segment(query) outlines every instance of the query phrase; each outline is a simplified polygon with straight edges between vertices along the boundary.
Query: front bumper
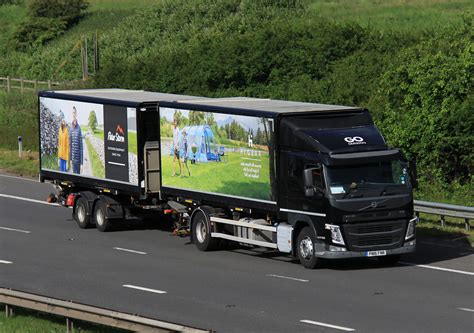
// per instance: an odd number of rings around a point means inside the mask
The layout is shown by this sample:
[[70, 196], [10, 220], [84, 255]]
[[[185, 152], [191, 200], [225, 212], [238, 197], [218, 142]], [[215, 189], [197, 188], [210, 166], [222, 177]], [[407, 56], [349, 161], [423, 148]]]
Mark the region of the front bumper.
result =
[[[367, 257], [366, 251], [361, 252], [349, 251], [329, 251], [326, 244], [315, 243], [315, 254], [317, 257], [329, 259], [354, 258]], [[405, 245], [399, 248], [394, 249], [386, 250], [386, 256], [395, 255], [400, 255], [415, 252], [416, 248], [416, 244], [414, 241], [410, 241], [414, 245]], [[373, 256], [369, 258], [374, 258]]]

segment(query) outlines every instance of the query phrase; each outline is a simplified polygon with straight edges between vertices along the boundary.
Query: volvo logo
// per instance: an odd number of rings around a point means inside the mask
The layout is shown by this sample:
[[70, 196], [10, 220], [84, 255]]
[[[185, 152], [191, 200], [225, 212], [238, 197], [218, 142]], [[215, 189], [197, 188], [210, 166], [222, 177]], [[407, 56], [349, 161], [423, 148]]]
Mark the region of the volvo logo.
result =
[[345, 137], [344, 140], [346, 142], [350, 145], [355, 145], [366, 144], [366, 143], [362, 137], [358, 136], [353, 136], [355, 137]]

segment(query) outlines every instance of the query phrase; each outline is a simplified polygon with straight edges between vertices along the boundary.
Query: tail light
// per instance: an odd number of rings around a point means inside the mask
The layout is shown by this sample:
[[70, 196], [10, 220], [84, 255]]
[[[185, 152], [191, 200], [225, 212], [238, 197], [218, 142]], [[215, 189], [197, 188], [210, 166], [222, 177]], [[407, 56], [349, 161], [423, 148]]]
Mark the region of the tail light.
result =
[[66, 205], [67, 206], [72, 206], [74, 205], [74, 201], [75, 197], [74, 194], [70, 194], [67, 196]]

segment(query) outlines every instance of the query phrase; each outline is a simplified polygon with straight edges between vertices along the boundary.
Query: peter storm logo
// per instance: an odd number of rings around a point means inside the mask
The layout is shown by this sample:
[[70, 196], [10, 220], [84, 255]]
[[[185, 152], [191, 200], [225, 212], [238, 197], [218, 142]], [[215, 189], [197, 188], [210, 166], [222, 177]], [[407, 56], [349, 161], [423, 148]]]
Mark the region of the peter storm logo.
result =
[[113, 134], [110, 130], [108, 133], [108, 139], [109, 141], [120, 142], [125, 142], [125, 138], [124, 131], [121, 125], [119, 124], [118, 124], [115, 131], [115, 134]]

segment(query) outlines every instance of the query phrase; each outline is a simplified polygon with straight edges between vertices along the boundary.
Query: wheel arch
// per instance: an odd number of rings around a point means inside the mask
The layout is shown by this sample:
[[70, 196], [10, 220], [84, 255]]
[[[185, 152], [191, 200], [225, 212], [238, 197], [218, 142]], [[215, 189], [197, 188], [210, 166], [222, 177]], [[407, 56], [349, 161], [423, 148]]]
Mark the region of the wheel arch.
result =
[[79, 199], [79, 198], [83, 198], [85, 199], [86, 207], [86, 212], [88, 216], [92, 216], [96, 201], [98, 200], [98, 196], [94, 193], [90, 191], [80, 191], [74, 198], [73, 212], [73, 216], [76, 212], [76, 206]]
[[191, 242], [195, 241], [194, 240], [194, 236], [192, 232], [193, 228], [194, 220], [195, 215], [199, 212], [202, 212], [205, 217], [206, 222], [207, 224], [208, 230], [211, 230], [210, 216], [214, 214], [214, 208], [210, 206], [199, 206], [191, 213], [189, 227], [191, 232], [190, 234]]
[[288, 220], [289, 224], [293, 226], [292, 241], [292, 254], [295, 255], [296, 253], [297, 239], [300, 232], [304, 227], [309, 226], [314, 232], [317, 237], [318, 233], [316, 229], [314, 221], [309, 216], [301, 214], [293, 213], [289, 213], [288, 216]]

